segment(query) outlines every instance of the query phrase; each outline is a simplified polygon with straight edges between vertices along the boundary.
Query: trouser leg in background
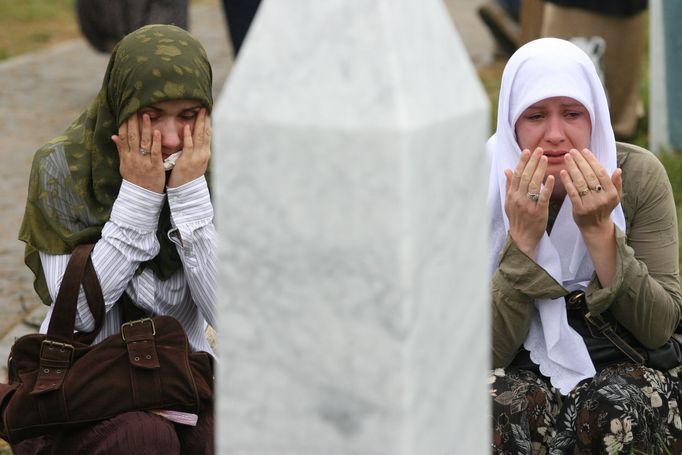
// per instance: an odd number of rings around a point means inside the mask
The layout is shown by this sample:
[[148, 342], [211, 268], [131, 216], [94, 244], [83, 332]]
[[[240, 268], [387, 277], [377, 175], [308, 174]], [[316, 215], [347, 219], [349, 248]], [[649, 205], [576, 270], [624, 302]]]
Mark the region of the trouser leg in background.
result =
[[567, 7], [546, 3], [544, 9], [541, 35], [567, 39], [577, 37], [601, 36], [606, 42], [603, 65], [612, 123], [617, 138], [623, 140], [631, 138], [635, 134], [641, 111], [641, 80], [645, 39], [644, 32], [644, 12], [630, 16], [616, 16], [603, 14], [584, 9]]
[[540, 37], [545, 4], [543, 0], [523, 0], [521, 4], [520, 16], [521, 42], [522, 45]]
[[230, 40], [232, 44], [235, 57], [237, 56], [259, 6], [261, 0], [223, 0], [223, 8], [228, 28]]

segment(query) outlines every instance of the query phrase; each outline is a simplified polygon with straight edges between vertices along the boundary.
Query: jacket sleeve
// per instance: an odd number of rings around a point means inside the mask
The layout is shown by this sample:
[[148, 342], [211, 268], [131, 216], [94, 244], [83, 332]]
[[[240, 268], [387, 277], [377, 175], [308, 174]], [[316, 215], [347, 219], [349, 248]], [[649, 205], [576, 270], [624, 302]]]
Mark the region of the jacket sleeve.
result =
[[652, 349], [662, 346], [675, 331], [682, 313], [682, 293], [680, 292], [678, 234], [676, 211], [672, 190], [665, 170], [656, 157], [647, 151], [638, 148], [629, 154], [623, 166], [623, 193], [622, 202], [628, 225], [627, 236], [616, 228], [617, 256], [616, 272], [611, 288], [602, 288], [595, 275], [588, 288], [587, 298], [589, 310], [597, 314], [607, 310], [646, 347]]
[[515, 243], [508, 235], [500, 254], [500, 264], [491, 280], [492, 306], [492, 345], [493, 368], [502, 368], [508, 366], [515, 356], [527, 336], [534, 311], [534, 299], [543, 298], [558, 298], [568, 292], [550, 275], [534, 261], [519, 250]]

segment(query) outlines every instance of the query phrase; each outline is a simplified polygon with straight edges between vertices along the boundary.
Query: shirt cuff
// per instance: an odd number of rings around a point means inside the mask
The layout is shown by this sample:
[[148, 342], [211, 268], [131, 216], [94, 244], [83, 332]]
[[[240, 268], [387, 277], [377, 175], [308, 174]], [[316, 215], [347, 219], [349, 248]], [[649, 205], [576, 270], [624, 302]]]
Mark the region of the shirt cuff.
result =
[[521, 251], [508, 234], [505, 243], [500, 253], [499, 273], [509, 287], [533, 299], [552, 299], [560, 297], [568, 293], [549, 273], [532, 259]]
[[164, 201], [165, 195], [148, 190], [123, 179], [119, 193], [112, 207], [111, 220], [117, 224], [128, 227], [141, 232], [150, 231], [156, 231], [160, 214]]
[[213, 208], [210, 200], [210, 196], [205, 176], [200, 177], [183, 185], [173, 188], [167, 188], [167, 194], [173, 223], [174, 227], [183, 224], [209, 221], [213, 219]]

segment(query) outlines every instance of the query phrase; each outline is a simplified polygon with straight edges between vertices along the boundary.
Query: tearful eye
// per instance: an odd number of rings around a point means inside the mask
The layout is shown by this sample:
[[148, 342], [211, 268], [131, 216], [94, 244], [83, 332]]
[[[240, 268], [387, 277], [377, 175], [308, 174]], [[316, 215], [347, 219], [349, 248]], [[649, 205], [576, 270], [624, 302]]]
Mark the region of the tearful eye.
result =
[[196, 110], [191, 112], [187, 112], [180, 115], [180, 118], [184, 120], [192, 120], [196, 118], [197, 114]]

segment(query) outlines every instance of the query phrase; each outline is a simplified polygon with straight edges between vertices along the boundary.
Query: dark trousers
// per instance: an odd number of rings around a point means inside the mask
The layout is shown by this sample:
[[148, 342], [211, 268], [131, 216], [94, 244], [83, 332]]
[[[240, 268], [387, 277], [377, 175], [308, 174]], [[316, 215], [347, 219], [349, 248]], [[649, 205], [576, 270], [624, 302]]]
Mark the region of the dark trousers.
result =
[[130, 455], [214, 455], [214, 418], [212, 410], [202, 413], [196, 427], [175, 424], [162, 417], [146, 412], [128, 412], [90, 426], [52, 436], [47, 436], [26, 440], [12, 446], [13, 455]]

